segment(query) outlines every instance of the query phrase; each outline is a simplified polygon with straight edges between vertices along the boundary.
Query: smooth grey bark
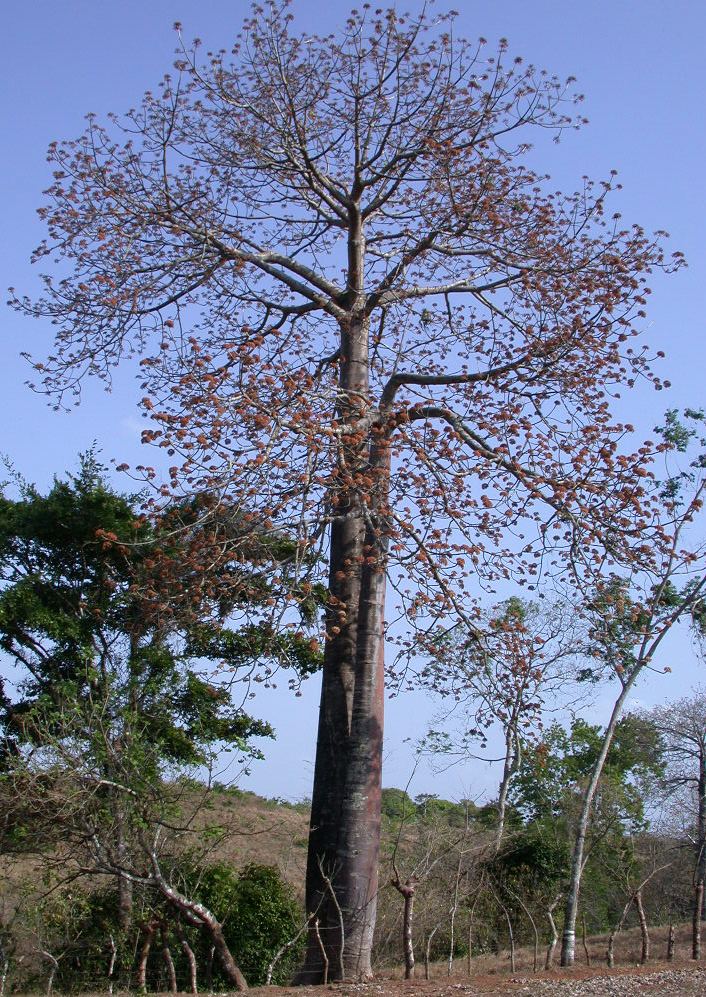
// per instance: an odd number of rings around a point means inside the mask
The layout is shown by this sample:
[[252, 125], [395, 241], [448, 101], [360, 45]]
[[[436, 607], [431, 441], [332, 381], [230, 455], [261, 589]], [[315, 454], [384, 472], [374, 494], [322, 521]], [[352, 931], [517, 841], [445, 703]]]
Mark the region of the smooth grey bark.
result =
[[47, 981], [46, 992], [47, 997], [51, 997], [53, 990], [53, 985], [55, 977], [59, 967], [57, 959], [50, 952], [42, 950], [41, 954], [50, 964], [50, 968]]
[[551, 970], [555, 951], [558, 941], [558, 933], [553, 914], [555, 909], [561, 899], [560, 894], [549, 907], [547, 910], [547, 917], [550, 923], [551, 935], [550, 941], [548, 945], [545, 960], [545, 970]]
[[649, 961], [650, 955], [650, 942], [646, 915], [642, 898], [642, 892], [639, 888], [634, 895], [634, 903], [636, 908], [641, 934], [641, 942], [642, 942], [640, 963], [643, 965]]
[[[507, 730], [505, 737], [505, 756], [503, 768], [503, 774], [500, 782], [497, 806], [497, 824], [493, 847], [495, 856], [499, 853], [501, 847], [505, 829], [508, 794], [513, 777], [519, 768], [521, 760], [521, 748], [516, 723], [513, 722], [512, 728]], [[516, 721], [520, 718], [512, 718]]]
[[402, 941], [405, 964], [405, 979], [413, 979], [415, 970], [415, 960], [413, 942], [413, 921], [415, 896], [418, 880], [416, 876], [412, 875], [402, 884], [395, 865], [395, 874], [390, 881], [391, 885], [402, 895], [404, 902], [402, 930]]
[[425, 980], [429, 980], [430, 976], [429, 972], [430, 964], [431, 946], [433, 938], [441, 925], [439, 922], [431, 931], [428, 936], [425, 951]]
[[578, 822], [572, 855], [565, 907], [560, 965], [564, 967], [573, 965], [575, 957], [576, 922], [578, 913], [580, 886], [584, 863], [585, 846], [592, 806], [605, 763], [625, 701], [641, 669], [636, 668], [624, 683], [612, 711], [604, 736], [602, 745], [595, 762], [585, 790]]

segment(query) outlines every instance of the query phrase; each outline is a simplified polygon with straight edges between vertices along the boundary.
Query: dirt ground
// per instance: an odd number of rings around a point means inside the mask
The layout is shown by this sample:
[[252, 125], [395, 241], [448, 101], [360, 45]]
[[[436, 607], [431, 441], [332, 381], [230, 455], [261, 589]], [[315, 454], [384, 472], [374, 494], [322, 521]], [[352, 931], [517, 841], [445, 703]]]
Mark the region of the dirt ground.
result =
[[326, 994], [342, 997], [473, 997], [485, 995], [526, 995], [530, 997], [622, 997], [691, 997], [706, 994], [706, 966], [682, 965], [655, 962], [645, 967], [594, 968], [578, 967], [567, 970], [500, 976], [496, 973], [461, 978], [454, 976], [443, 979], [405, 981], [381, 977], [364, 984], [333, 984], [326, 987], [282, 988], [253, 988], [251, 997], [322, 997]]

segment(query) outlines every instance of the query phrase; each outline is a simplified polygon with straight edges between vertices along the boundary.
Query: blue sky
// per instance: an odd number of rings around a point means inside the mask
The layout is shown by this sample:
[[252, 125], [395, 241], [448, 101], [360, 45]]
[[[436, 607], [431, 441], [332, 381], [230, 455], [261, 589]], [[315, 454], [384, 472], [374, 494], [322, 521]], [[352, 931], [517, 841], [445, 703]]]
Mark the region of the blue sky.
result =
[[[562, 188], [573, 188], [584, 174], [598, 179], [617, 168], [625, 188], [616, 207], [627, 220], [670, 231], [672, 248], [685, 252], [690, 268], [671, 278], [653, 280], [646, 341], [667, 353], [660, 372], [674, 384], [669, 394], [644, 394], [622, 403], [647, 434], [667, 406], [705, 405], [703, 349], [706, 277], [704, 190], [706, 163], [703, 63], [706, 7], [700, 0], [531, 0], [491, 0], [456, 3], [459, 34], [509, 39], [511, 52], [562, 76], [576, 75], [590, 125], [547, 149], [540, 162]], [[38, 284], [28, 256], [43, 234], [35, 213], [50, 176], [44, 153], [50, 140], [75, 137], [82, 130], [85, 113], [127, 110], [170, 69], [176, 40], [171, 24], [182, 21], [185, 37], [200, 36], [207, 47], [227, 47], [249, 6], [232, 0], [30, 0], [6, 0], [3, 9], [4, 70], [0, 106], [4, 153], [0, 160], [4, 236], [0, 248], [0, 283], [31, 294]], [[110, 396], [97, 384], [87, 384], [81, 408], [69, 414], [56, 413], [23, 385], [30, 372], [18, 354], [25, 349], [40, 356], [51, 343], [51, 329], [6, 310], [0, 317], [0, 377], [4, 417], [0, 426], [0, 448], [28, 478], [45, 487], [54, 475], [74, 466], [77, 453], [97, 440], [106, 460], [145, 460], [139, 446], [138, 389], [131, 371], [121, 372]], [[314, 686], [295, 704], [284, 691], [264, 707], [281, 730], [279, 744], [251, 782], [269, 795], [303, 796], [310, 790], [316, 692]], [[411, 764], [402, 738], [413, 735], [429, 707], [417, 696], [413, 704], [399, 699], [389, 709], [385, 784], [405, 784]], [[482, 793], [489, 777], [484, 768], [434, 778], [420, 770], [412, 789], [458, 796]], [[295, 0], [293, 11], [303, 31], [327, 33], [342, 22], [351, 4], [332, 0], [325, 7], [310, 0]], [[639, 694], [646, 703], [682, 694], [696, 674], [677, 667], [668, 687], [663, 680]], [[688, 655], [688, 644], [680, 643], [678, 656]]]

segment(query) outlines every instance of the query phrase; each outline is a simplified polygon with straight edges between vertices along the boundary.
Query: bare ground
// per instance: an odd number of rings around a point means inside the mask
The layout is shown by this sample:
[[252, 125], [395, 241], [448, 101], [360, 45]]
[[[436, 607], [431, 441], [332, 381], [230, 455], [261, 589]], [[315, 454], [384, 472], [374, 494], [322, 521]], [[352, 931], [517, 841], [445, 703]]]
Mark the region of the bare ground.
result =
[[445, 979], [407, 981], [380, 977], [366, 984], [333, 984], [326, 987], [284, 988], [256, 988], [251, 991], [252, 997], [321, 997], [332, 992], [343, 997], [474, 997], [484, 995], [526, 995], [530, 997], [621, 997], [690, 997], [706, 994], [706, 967], [656, 963], [645, 967], [620, 967], [615, 969], [578, 967], [573, 969], [500, 977], [496, 973], [469, 977], [462, 980], [455, 976]]

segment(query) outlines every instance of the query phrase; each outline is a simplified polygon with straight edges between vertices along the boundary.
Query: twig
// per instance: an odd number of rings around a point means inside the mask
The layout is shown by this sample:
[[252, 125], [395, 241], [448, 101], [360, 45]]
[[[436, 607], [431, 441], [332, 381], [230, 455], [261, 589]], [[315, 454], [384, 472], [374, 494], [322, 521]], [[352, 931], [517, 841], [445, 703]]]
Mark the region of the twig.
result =
[[328, 982], [329, 960], [320, 934], [318, 917], [310, 915], [310, 919], [313, 926], [314, 933], [321, 953], [324, 966], [322, 983], [325, 987]]

